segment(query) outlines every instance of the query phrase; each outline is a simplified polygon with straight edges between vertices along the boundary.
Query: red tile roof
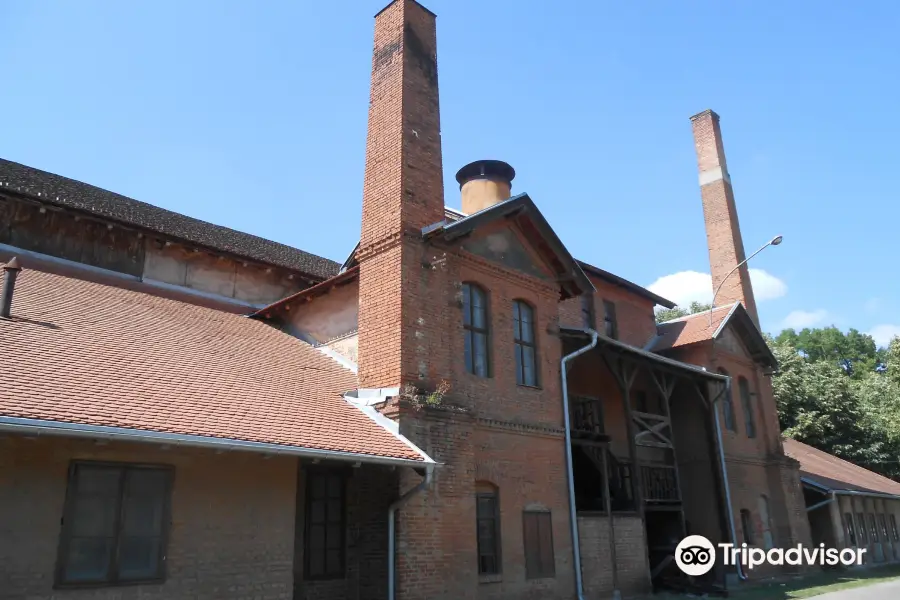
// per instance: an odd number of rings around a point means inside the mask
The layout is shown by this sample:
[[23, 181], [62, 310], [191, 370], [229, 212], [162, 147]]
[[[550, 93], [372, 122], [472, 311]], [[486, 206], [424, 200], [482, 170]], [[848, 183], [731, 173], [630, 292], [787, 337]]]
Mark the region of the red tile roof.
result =
[[356, 375], [312, 347], [257, 320], [129, 290], [26, 269], [19, 274], [12, 305], [13, 319], [0, 319], [0, 362], [4, 370], [0, 394], [0, 417], [12, 417], [222, 438], [422, 461], [419, 453], [341, 397], [341, 393], [357, 388]]
[[878, 474], [793, 439], [784, 439], [783, 443], [785, 453], [800, 463], [801, 476], [832, 490], [866, 491], [900, 496], [900, 483], [894, 481]]
[[654, 340], [651, 348], [653, 352], [662, 351], [712, 339], [724, 319], [729, 315], [735, 304], [728, 304], [713, 309], [711, 326], [709, 310], [659, 324], [657, 328], [658, 337]]

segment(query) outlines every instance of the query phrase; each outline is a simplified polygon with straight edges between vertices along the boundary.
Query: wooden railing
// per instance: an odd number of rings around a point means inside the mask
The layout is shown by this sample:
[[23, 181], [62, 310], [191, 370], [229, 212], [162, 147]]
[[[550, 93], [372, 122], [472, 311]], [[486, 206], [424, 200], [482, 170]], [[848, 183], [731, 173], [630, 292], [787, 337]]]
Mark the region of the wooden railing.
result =
[[641, 481], [645, 501], [649, 503], [657, 503], [680, 502], [680, 495], [675, 467], [670, 465], [641, 465]]
[[634, 511], [636, 508], [634, 499], [633, 472], [631, 463], [618, 458], [604, 446], [584, 445], [582, 448], [595, 465], [599, 474], [603, 474], [603, 454], [606, 454], [607, 481], [609, 486], [610, 500], [613, 511]]
[[594, 398], [572, 397], [570, 403], [571, 407], [572, 433], [576, 437], [601, 437], [605, 434], [604, 427], [601, 400]]

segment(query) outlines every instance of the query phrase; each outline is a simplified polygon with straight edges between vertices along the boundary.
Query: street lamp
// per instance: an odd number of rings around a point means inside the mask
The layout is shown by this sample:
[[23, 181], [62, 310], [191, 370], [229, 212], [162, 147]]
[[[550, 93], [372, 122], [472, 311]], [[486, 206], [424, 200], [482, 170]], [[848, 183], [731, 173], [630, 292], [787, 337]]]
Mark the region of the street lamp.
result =
[[783, 240], [783, 235], [777, 235], [732, 269], [719, 284], [714, 293], [709, 311], [709, 323], [708, 327], [712, 327], [712, 314], [715, 304], [716, 297], [730, 275], [762, 251], [769, 246], [777, 246], [781, 244]]

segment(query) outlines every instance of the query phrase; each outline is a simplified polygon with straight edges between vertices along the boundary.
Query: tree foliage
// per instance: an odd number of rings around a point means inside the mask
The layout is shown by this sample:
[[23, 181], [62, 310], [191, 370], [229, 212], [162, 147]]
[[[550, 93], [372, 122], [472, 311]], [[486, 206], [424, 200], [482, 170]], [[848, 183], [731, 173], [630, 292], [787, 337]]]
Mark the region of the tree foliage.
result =
[[687, 309], [677, 306], [670, 309], [660, 309], [656, 314], [656, 322], [659, 323], [706, 311], [710, 309], [711, 305], [693, 301]]
[[811, 329], [807, 328], [797, 333], [792, 329], [785, 329], [775, 340], [787, 342], [814, 362], [823, 361], [831, 362], [838, 365], [850, 376], [859, 376], [877, 369], [884, 360], [884, 351], [879, 352], [872, 337], [852, 328], [846, 333], [841, 332], [837, 327]]
[[785, 435], [890, 477], [900, 478], [900, 338], [894, 338], [888, 348], [878, 349], [872, 337], [852, 329], [845, 333], [834, 327], [816, 329], [784, 330], [774, 339], [769, 340], [780, 367], [772, 381], [782, 430]]

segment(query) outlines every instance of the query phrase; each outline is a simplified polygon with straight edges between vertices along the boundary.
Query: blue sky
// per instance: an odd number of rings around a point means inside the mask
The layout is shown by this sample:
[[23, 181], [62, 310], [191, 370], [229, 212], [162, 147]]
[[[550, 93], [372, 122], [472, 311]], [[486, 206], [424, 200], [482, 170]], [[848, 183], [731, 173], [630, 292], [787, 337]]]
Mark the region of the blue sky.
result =
[[[885, 336], [900, 329], [900, 285], [895, 264], [900, 205], [895, 178], [900, 169], [900, 3], [870, 0], [865, 3], [666, 1], [551, 3], [504, 0], [424, 0], [437, 13], [444, 160], [447, 204], [459, 207], [454, 171], [474, 158], [500, 158], [517, 168], [514, 192], [528, 191], [575, 256], [644, 285], [683, 271], [709, 272], [689, 116], [709, 107], [720, 113], [747, 253], [780, 232], [785, 243], [762, 253], [751, 264], [768, 276], [756, 285], [763, 328], [773, 332], [786, 323], [851, 327]], [[0, 3], [1, 157], [85, 181], [155, 204], [343, 260], [358, 236], [374, 14], [385, 0], [330, 2], [201, 0], [140, 2], [7, 0]], [[705, 293], [702, 276], [680, 275], [663, 286], [676, 301]]]

